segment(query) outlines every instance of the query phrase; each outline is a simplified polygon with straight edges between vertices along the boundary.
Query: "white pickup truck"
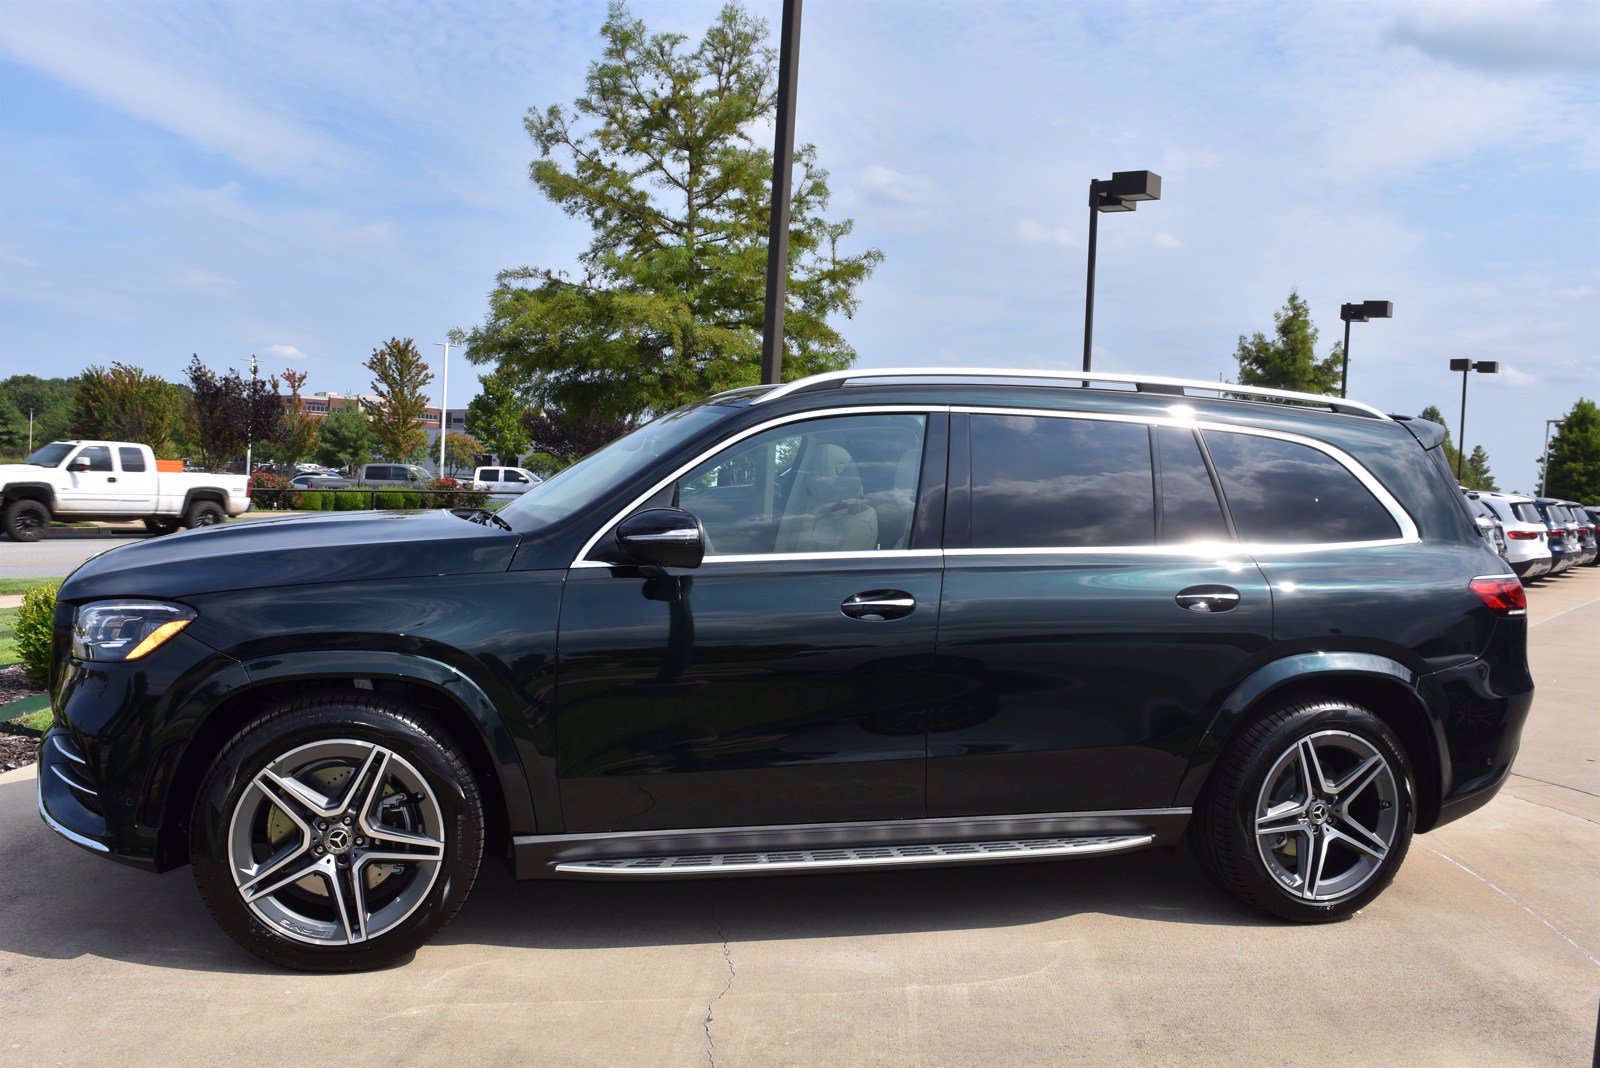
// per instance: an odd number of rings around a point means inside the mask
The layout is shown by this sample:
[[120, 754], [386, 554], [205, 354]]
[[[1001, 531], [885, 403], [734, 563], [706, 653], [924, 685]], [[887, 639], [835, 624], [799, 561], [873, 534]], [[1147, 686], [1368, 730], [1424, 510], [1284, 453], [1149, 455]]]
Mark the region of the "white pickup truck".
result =
[[53, 442], [42, 447], [21, 464], [0, 465], [0, 528], [16, 541], [38, 541], [53, 518], [76, 520], [143, 520], [147, 528], [158, 534], [219, 523], [250, 508], [248, 480], [242, 475], [192, 474], [159, 470], [151, 448], [132, 442], [73, 440]]

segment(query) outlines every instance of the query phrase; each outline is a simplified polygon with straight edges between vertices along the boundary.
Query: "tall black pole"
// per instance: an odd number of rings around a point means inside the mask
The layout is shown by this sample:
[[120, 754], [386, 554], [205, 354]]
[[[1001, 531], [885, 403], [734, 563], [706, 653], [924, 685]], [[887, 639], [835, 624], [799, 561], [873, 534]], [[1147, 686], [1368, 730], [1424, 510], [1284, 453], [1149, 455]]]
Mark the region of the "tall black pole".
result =
[[1098, 212], [1096, 202], [1095, 183], [1091, 182], [1087, 263], [1086, 300], [1082, 370], [1086, 375], [1090, 372], [1092, 360], [1091, 353], [1093, 324]]
[[802, 0], [784, 0], [781, 33], [768, 252], [762, 356], [762, 382], [768, 384], [780, 383], [787, 276], [797, 71]]
[[1344, 341], [1342, 354], [1341, 386], [1339, 395], [1342, 400], [1347, 397], [1347, 384], [1349, 357], [1350, 329], [1351, 321], [1348, 317], [1344, 319]]
[[1471, 372], [1470, 368], [1462, 370], [1463, 379], [1460, 416], [1458, 424], [1458, 438], [1457, 447], [1458, 451], [1457, 472], [1458, 483], [1461, 481], [1465, 451], [1464, 422], [1467, 393], [1467, 384], [1468, 376]]

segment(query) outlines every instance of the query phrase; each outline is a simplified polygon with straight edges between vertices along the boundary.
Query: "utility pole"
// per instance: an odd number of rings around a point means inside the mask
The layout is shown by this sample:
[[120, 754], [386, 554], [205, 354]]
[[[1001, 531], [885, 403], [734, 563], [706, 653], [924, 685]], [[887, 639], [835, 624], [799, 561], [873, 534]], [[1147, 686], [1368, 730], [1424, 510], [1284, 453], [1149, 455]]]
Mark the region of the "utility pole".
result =
[[1539, 497], [1547, 497], [1548, 456], [1550, 435], [1550, 426], [1559, 425], [1564, 421], [1560, 419], [1546, 419], [1545, 424], [1545, 435], [1542, 455], [1540, 488]]
[[29, 443], [28, 447], [29, 455], [31, 455], [33, 451], [34, 415], [35, 409], [30, 407], [28, 410], [29, 422]]
[[247, 452], [245, 468], [245, 475], [248, 480], [253, 472], [252, 460], [253, 456], [253, 428], [254, 406], [256, 397], [258, 365], [256, 354], [251, 354], [251, 383], [247, 401]]
[[780, 383], [787, 279], [796, 88], [802, 0], [784, 0], [781, 33], [767, 268], [762, 351], [762, 384]]
[[439, 455], [438, 478], [445, 478], [445, 441], [448, 430], [448, 411], [447, 406], [449, 361], [451, 342], [434, 343], [435, 347], [441, 347], [443, 351], [443, 371], [441, 389]]

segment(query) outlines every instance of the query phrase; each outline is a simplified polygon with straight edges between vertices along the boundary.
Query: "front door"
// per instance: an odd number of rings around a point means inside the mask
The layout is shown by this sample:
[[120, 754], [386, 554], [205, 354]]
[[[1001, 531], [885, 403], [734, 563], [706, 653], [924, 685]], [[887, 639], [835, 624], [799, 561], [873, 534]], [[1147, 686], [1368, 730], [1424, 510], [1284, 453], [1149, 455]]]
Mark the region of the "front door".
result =
[[[590, 559], [572, 568], [563, 596], [559, 638], [557, 764], [566, 830], [579, 831], [812, 823], [921, 817], [924, 813], [925, 715], [935, 699], [930, 674], [940, 599], [941, 563], [938, 548], [919, 544], [916, 511], [927, 444], [942, 481], [944, 436], [927, 432], [937, 414], [882, 412], [791, 421], [731, 444], [663, 486], [648, 504], [674, 504], [697, 514], [706, 529], [708, 553], [702, 566], [655, 575]], [[606, 555], [604, 537], [591, 557]]]
[[951, 688], [930, 722], [929, 816], [1162, 808], [1171, 804], [1191, 751], [1204, 731], [1214, 696], [1248, 671], [1269, 645], [1273, 610], [1267, 586], [1254, 561], [1230, 545], [1230, 531], [1193, 430], [1132, 422], [1051, 416], [972, 413], [969, 437], [957, 415], [952, 426], [951, 514], [947, 519], [947, 566], [937, 666]]
[[58, 512], [90, 515], [115, 514], [119, 509], [118, 473], [114, 465], [110, 447], [105, 445], [85, 445], [66, 464], [69, 485], [57, 492]]

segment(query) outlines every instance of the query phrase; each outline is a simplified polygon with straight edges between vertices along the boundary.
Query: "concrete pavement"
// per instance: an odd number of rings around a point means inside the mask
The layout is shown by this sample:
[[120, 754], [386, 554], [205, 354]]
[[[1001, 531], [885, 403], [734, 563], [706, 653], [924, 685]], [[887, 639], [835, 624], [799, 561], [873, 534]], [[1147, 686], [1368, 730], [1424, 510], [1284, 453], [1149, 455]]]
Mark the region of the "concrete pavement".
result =
[[0, 776], [0, 1064], [212, 1064], [234, 1057], [262, 1062], [716, 1065], [1229, 1064], [1588, 1065], [1600, 995], [1600, 670], [1600, 570], [1584, 568], [1531, 591], [1532, 657], [1540, 689], [1513, 780], [1487, 808], [1416, 842], [1395, 884], [1360, 916], [1335, 926], [1297, 927], [1269, 921], [1212, 889], [1184, 853], [956, 870], [645, 885], [518, 883], [490, 864], [457, 922], [409, 963], [375, 974], [326, 978], [281, 972], [256, 963], [212, 924], [185, 871], [157, 878], [108, 864], [56, 838], [35, 817], [32, 769]]

